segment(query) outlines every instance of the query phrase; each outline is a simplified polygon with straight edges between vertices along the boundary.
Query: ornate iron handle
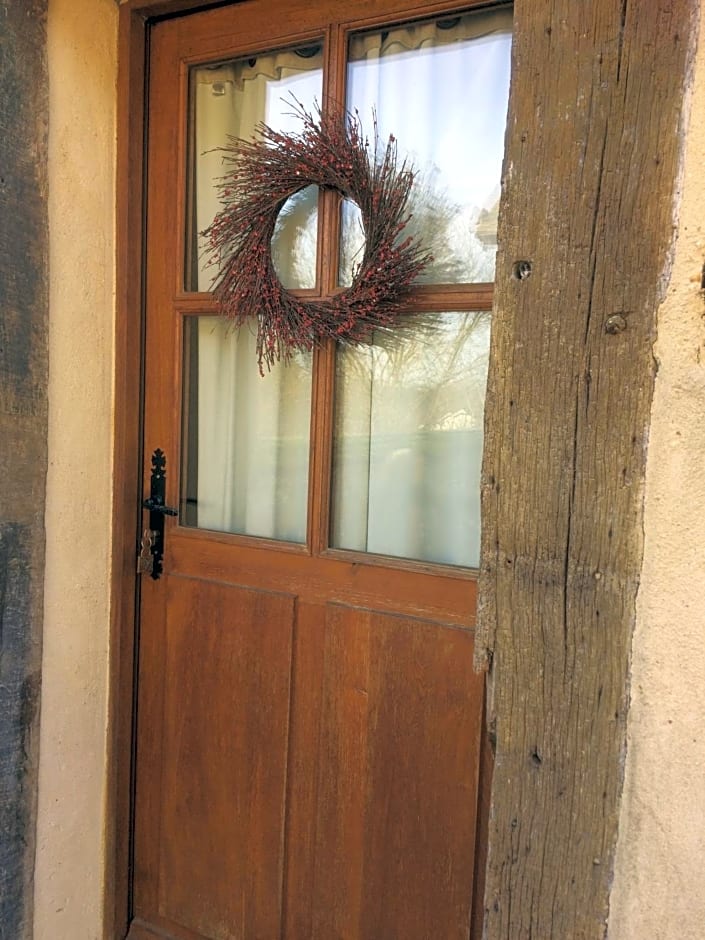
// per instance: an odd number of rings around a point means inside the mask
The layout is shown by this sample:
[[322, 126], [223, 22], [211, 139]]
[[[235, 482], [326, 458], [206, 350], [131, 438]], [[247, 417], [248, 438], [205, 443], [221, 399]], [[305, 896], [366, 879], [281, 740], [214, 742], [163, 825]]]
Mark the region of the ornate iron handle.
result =
[[[178, 510], [165, 504], [166, 472], [166, 457], [161, 449], [156, 449], [151, 457], [152, 467], [150, 482], [150, 495], [142, 501], [142, 508], [149, 511], [149, 531], [150, 535], [147, 546], [143, 543], [140, 553], [140, 561], [138, 565], [138, 571], [149, 574], [153, 580], [158, 580], [163, 570], [164, 536], [164, 516], [170, 516], [174, 517], [178, 516]], [[144, 558], [147, 549], [151, 554], [151, 566], [147, 565]]]

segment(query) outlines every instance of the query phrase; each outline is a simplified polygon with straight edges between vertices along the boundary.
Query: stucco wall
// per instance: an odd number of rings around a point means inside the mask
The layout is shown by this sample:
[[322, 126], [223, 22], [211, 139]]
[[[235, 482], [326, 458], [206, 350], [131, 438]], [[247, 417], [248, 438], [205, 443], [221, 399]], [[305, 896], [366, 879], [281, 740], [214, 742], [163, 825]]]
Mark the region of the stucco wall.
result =
[[[114, 156], [117, 7], [113, 0], [49, 0], [50, 139], [50, 359], [49, 466], [46, 525], [47, 539], [38, 842], [35, 889], [35, 940], [91, 940], [102, 937], [102, 917], [108, 654], [113, 298]], [[659, 321], [658, 374], [649, 447], [643, 577], [633, 649], [632, 694], [625, 786], [610, 921], [610, 940], [701, 940], [705, 935], [705, 725], [703, 704], [705, 684], [705, 554], [701, 532], [705, 511], [705, 301], [698, 286], [705, 251], [705, 51], [701, 43], [697, 66], [674, 269]]]
[[667, 297], [659, 313], [656, 355], [658, 363], [647, 466], [644, 558], [633, 647], [627, 759], [609, 929], [610, 940], [704, 940], [705, 932], [705, 534], [705, 293], [699, 288], [705, 254], [705, 45], [701, 33], [690, 104], [690, 119], [678, 217], [679, 231]]
[[117, 30], [117, 7], [113, 0], [50, 0], [48, 26], [50, 99], [49, 167], [50, 285], [49, 469], [47, 482], [45, 607], [37, 855], [35, 878], [35, 940], [91, 940], [102, 936], [102, 911], [108, 655], [112, 404], [112, 342], [114, 319], [114, 187]]

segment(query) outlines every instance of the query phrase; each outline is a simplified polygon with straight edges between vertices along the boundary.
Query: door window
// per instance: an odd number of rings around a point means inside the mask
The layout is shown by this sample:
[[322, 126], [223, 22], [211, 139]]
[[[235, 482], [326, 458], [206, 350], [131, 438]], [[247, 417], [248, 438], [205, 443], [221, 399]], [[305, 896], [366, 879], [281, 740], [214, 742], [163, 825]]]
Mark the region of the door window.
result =
[[[190, 142], [189, 205], [186, 270], [186, 289], [193, 291], [208, 291], [216, 273], [208, 263], [204, 241], [200, 235], [210, 224], [219, 208], [218, 183], [224, 172], [223, 150], [230, 138], [252, 139], [260, 122], [284, 132], [297, 129], [297, 121], [291, 110], [294, 98], [310, 111], [323, 93], [322, 43], [262, 54], [223, 63], [192, 68], [190, 75]], [[317, 221], [317, 191], [309, 186], [289, 201], [282, 211], [272, 244], [273, 259], [283, 285], [290, 289], [315, 287], [316, 281]]]
[[399, 339], [393, 334], [377, 334], [370, 345], [339, 349], [336, 361], [336, 380], [331, 543], [335, 547], [456, 565], [476, 566], [479, 555], [479, 477], [490, 321], [489, 313], [448, 313], [411, 316], [410, 335]]
[[[256, 329], [238, 331], [216, 317], [204, 315], [184, 318], [184, 472], [182, 476], [182, 523], [205, 529], [317, 546], [321, 550], [357, 552], [476, 568], [479, 557], [479, 478], [484, 398], [490, 331], [489, 301], [496, 248], [496, 224], [509, 75], [511, 11], [502, 8], [348, 33], [343, 45], [347, 62], [325, 65], [327, 36], [293, 48], [191, 67], [190, 94], [186, 291], [207, 292], [214, 278], [200, 235], [219, 210], [217, 182], [225, 171], [222, 149], [231, 137], [251, 139], [261, 121], [279, 130], [298, 131], [297, 101], [311, 113], [318, 104], [342, 99], [383, 151], [390, 134], [396, 138], [400, 162], [407, 159], [416, 170], [407, 233], [422, 241], [433, 257], [393, 332], [378, 332], [358, 348], [326, 344], [313, 356], [299, 353], [261, 377], [254, 348]], [[276, 271], [286, 289], [320, 298], [351, 283], [365, 243], [358, 209], [350, 200], [309, 187], [292, 197], [282, 209], [271, 247]], [[319, 480], [310, 479], [311, 467], [323, 468]]]
[[286, 367], [278, 367], [263, 378], [258, 368], [254, 333], [234, 330], [222, 317], [203, 316], [185, 318], [185, 383], [188, 397], [185, 412], [186, 446], [182, 522], [205, 529], [296, 542], [306, 542], [306, 535], [311, 399], [311, 354], [296, 354]]
[[[508, 94], [511, 14], [506, 10], [494, 10], [353, 34], [349, 42], [346, 103], [349, 110], [358, 113], [370, 136], [374, 133], [374, 120], [382, 141], [394, 134], [400, 157], [409, 159], [417, 172], [410, 206], [412, 217], [405, 233], [421, 238], [434, 258], [418, 280], [423, 284], [490, 282], [494, 279], [497, 211]], [[352, 204], [346, 201], [343, 216], [341, 283], [349, 283], [362, 238], [358, 212]]]

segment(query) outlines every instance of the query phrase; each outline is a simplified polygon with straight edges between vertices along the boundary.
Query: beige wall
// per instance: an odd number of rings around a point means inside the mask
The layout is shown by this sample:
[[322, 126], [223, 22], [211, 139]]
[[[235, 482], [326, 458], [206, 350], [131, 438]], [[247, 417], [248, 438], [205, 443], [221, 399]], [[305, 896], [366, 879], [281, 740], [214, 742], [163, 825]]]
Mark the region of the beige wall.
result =
[[117, 26], [117, 7], [113, 0], [50, 0], [48, 27], [50, 94], [49, 174], [50, 295], [49, 462], [46, 521], [47, 540], [37, 856], [35, 888], [35, 940], [91, 940], [102, 937], [102, 912], [108, 650], [112, 376], [112, 339], [114, 319], [114, 180]]
[[[114, 238], [114, 156], [117, 7], [113, 0], [49, 0], [50, 139], [50, 419], [45, 620], [35, 930], [35, 940], [93, 940], [102, 936], [102, 913], [108, 648]], [[610, 920], [610, 940], [704, 940], [705, 931], [705, 539], [701, 534], [705, 517], [705, 302], [698, 286], [705, 248], [705, 48], [700, 51], [680, 211], [680, 233], [668, 296], [659, 317], [658, 374], [648, 463], [645, 556], [633, 655], [632, 694], [625, 790]]]
[[678, 209], [679, 233], [667, 297], [659, 313], [656, 355], [659, 366], [653, 404], [647, 470], [645, 518], [645, 550], [633, 650], [627, 760], [610, 923], [610, 940], [703, 940], [705, 936], [705, 294], [699, 288], [705, 254], [705, 43], [701, 41], [696, 62], [685, 163]]

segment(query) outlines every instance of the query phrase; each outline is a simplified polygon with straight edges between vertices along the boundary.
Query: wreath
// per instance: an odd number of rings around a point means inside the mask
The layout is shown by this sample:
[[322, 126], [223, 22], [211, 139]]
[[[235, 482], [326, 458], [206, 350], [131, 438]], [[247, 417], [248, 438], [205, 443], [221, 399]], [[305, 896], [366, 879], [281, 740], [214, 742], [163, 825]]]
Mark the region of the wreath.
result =
[[[282, 133], [261, 122], [257, 128], [258, 138], [247, 141], [232, 137], [222, 150], [228, 167], [218, 186], [222, 208], [204, 233], [210, 264], [218, 266], [212, 289], [221, 313], [239, 325], [256, 318], [259, 372], [281, 359], [288, 360], [295, 349], [309, 351], [326, 336], [352, 344], [369, 341], [374, 330], [391, 328], [413, 281], [431, 258], [410, 236], [400, 237], [410, 217], [407, 206], [415, 174], [405, 161], [398, 165], [396, 139], [391, 135], [380, 159], [376, 120], [372, 148], [363, 131], [358, 113], [323, 113], [319, 107], [311, 115], [297, 101], [294, 113], [303, 121], [300, 133]], [[310, 185], [336, 191], [355, 202], [360, 209], [365, 238], [364, 252], [349, 287], [325, 299], [304, 299], [282, 287], [272, 261], [271, 242], [280, 210], [291, 196]]]

